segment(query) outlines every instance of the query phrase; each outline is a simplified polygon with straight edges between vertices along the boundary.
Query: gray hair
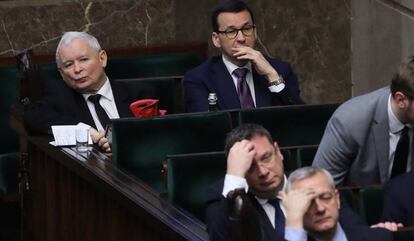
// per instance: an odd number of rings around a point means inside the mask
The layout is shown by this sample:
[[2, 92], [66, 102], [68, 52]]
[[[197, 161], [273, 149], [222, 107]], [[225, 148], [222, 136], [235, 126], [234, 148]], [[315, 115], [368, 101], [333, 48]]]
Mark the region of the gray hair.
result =
[[317, 173], [321, 173], [325, 175], [328, 179], [328, 181], [330, 185], [334, 190], [335, 188], [335, 184], [332, 175], [326, 170], [322, 168], [319, 168], [310, 166], [306, 166], [298, 169], [293, 172], [289, 175], [288, 181], [286, 186], [286, 190], [288, 193], [291, 189], [294, 182], [316, 175]]
[[61, 60], [60, 62], [59, 52], [62, 46], [64, 46], [70, 44], [73, 40], [77, 39], [81, 39], [86, 40], [86, 41], [91, 48], [96, 50], [98, 53], [101, 49], [101, 47], [97, 39], [93, 36], [85, 32], [81, 32], [71, 31], [69, 32], [65, 32], [61, 38], [56, 50], [56, 61], [58, 68], [60, 68]]

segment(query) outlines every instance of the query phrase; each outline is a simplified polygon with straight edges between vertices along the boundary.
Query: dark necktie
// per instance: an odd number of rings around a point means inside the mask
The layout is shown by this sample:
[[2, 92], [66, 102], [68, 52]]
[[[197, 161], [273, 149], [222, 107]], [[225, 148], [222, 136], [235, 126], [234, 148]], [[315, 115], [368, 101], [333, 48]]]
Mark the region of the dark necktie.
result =
[[254, 104], [249, 87], [246, 81], [246, 75], [248, 71], [248, 69], [244, 68], [238, 68], [233, 71], [233, 72], [236, 77], [237, 77], [238, 81], [238, 94], [240, 102], [241, 108], [244, 109], [249, 109], [254, 108]]
[[92, 95], [87, 98], [94, 104], [96, 113], [101, 124], [104, 129], [106, 128], [106, 126], [110, 124], [110, 119], [107, 114], [103, 108], [100, 104], [99, 101], [101, 97], [100, 93], [95, 95]]
[[282, 210], [280, 206], [280, 200], [278, 199], [272, 199], [267, 202], [270, 204], [275, 208], [275, 230], [278, 235], [281, 235], [282, 238], [284, 238], [285, 228], [285, 218]]
[[393, 165], [391, 174], [391, 178], [397, 176], [406, 172], [408, 155], [409, 153], [409, 144], [410, 142], [408, 133], [409, 129], [406, 125], [402, 131], [400, 138], [397, 144], [395, 152]]

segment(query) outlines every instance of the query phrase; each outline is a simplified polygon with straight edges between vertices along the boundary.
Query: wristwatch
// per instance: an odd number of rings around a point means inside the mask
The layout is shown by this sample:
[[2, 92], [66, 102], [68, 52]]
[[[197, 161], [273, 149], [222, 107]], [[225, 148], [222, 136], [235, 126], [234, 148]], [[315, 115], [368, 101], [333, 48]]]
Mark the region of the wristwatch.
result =
[[284, 84], [285, 82], [282, 76], [280, 74], [279, 77], [277, 79], [270, 82], [269, 83], [269, 87], [273, 86], [277, 86], [281, 84]]

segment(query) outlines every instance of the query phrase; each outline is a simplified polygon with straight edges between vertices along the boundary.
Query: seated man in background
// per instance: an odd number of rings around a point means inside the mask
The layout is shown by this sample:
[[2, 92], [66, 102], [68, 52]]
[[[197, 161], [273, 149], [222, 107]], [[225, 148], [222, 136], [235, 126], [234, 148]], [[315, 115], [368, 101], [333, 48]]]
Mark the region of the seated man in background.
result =
[[279, 196], [282, 200], [286, 215], [286, 220], [285, 239], [289, 241], [304, 241], [308, 240], [335, 241], [372, 241], [393, 240], [391, 233], [387, 230], [383, 228], [371, 228], [359, 220], [352, 212], [349, 207], [341, 207], [340, 198], [332, 177], [326, 170], [313, 167], [303, 167], [291, 173], [286, 186], [286, 192], [281, 192]]
[[187, 112], [199, 112], [208, 110], [208, 100], [209, 93], [216, 93], [218, 109], [224, 110], [229, 109], [245, 109], [268, 106], [298, 104], [304, 103], [300, 96], [300, 92], [297, 78], [288, 63], [268, 57], [264, 57], [262, 53], [255, 48], [257, 33], [252, 10], [242, 1], [238, 0], [231, 0], [220, 3], [213, 12], [211, 18], [213, 30], [212, 35], [212, 41], [215, 47], [221, 50], [222, 56], [212, 58], [186, 73], [184, 77], [184, 99]]
[[66, 32], [62, 37], [58, 45], [56, 52], [56, 63], [63, 80], [53, 80], [45, 84], [44, 89], [43, 99], [35, 103], [30, 104], [25, 110], [24, 119], [25, 126], [30, 133], [45, 134], [50, 133], [51, 125], [74, 125], [81, 122], [91, 126], [90, 132], [93, 142], [98, 144], [104, 151], [111, 152], [108, 142], [103, 133], [106, 126], [112, 118], [127, 117], [133, 116], [128, 106], [134, 101], [140, 99], [153, 97], [152, 91], [143, 85], [142, 88], [130, 88], [126, 83], [122, 83], [109, 80], [105, 73], [105, 69], [107, 62], [107, 54], [101, 47], [96, 38], [89, 34], [84, 32]]
[[400, 223], [405, 226], [414, 226], [414, 174], [412, 171], [407, 173], [393, 179], [386, 183], [384, 187], [384, 199], [383, 216], [382, 220]]
[[401, 63], [397, 72], [392, 79], [390, 87], [385, 87], [364, 95], [353, 98], [340, 106], [331, 117], [328, 123], [314, 159], [313, 166], [325, 169], [331, 173], [337, 185], [357, 185], [380, 184], [411, 169], [411, 163], [414, 163], [414, 158], [412, 136], [412, 126], [414, 122], [414, 57], [410, 57]]
[[[232, 232], [234, 223], [229, 219], [231, 211], [228, 205], [229, 198], [228, 194], [232, 191], [242, 188], [247, 192], [250, 200], [254, 207], [254, 211], [258, 214], [260, 225], [262, 231], [263, 241], [270, 241], [283, 240], [284, 222], [284, 215], [276, 198], [278, 192], [282, 190], [285, 184], [285, 179], [283, 164], [283, 157], [276, 142], [273, 142], [272, 138], [268, 131], [260, 125], [252, 124], [246, 124], [236, 128], [229, 133], [226, 140], [225, 149], [227, 156], [227, 169], [225, 178], [209, 187], [207, 195], [206, 220], [210, 240], [215, 241], [224, 241], [233, 240]], [[261, 240], [258, 236], [257, 240]]]

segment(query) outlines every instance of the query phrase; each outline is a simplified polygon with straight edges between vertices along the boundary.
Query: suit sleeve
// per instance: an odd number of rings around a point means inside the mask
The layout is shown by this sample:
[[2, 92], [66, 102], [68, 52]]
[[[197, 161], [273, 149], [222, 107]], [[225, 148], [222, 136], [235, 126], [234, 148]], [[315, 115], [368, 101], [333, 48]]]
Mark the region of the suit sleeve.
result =
[[286, 73], [282, 74], [283, 77], [285, 81], [285, 88], [281, 91], [278, 93], [273, 93], [274, 97], [272, 98], [276, 98], [278, 103], [282, 102], [284, 105], [305, 104], [300, 95], [300, 90], [298, 82], [298, 78], [296, 74], [293, 71], [290, 65], [289, 66], [288, 64]]
[[222, 187], [219, 182], [209, 187], [207, 194], [206, 211], [206, 222], [209, 235], [211, 241], [224, 241], [231, 240], [231, 222], [228, 217], [229, 217], [229, 210], [228, 206], [227, 199], [221, 195]]
[[184, 99], [186, 112], [201, 112], [208, 111], [208, 101], [207, 99], [210, 91], [200, 78], [193, 73], [189, 71], [184, 77], [183, 83], [184, 91]]
[[323, 168], [332, 174], [336, 185], [342, 184], [345, 179], [353, 160], [356, 156], [357, 144], [351, 134], [351, 131], [346, 124], [347, 121], [336, 114], [335, 112], [328, 123], [324, 134], [320, 143], [312, 165], [319, 168]]

